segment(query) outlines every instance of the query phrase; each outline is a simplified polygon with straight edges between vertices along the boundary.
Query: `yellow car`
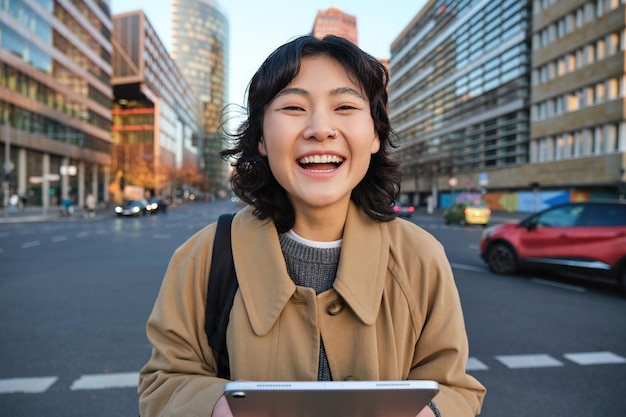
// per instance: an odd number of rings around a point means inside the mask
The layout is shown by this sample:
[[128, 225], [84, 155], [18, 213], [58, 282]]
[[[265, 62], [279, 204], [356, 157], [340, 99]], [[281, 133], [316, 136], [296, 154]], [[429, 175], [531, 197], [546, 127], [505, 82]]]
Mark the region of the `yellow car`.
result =
[[479, 224], [486, 228], [490, 220], [491, 211], [483, 200], [473, 200], [471, 201], [461, 202], [444, 211], [443, 216], [446, 224], [453, 223], [460, 223], [461, 225], [474, 224]]

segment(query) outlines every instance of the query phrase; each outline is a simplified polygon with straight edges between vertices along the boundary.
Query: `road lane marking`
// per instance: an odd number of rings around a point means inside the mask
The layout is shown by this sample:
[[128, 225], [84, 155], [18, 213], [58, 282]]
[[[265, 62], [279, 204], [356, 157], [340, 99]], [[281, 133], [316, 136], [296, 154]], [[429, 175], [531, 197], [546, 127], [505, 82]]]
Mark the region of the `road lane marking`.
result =
[[488, 370], [489, 368], [488, 366], [481, 361], [476, 358], [470, 357], [468, 360], [466, 367], [466, 371], [473, 371]]
[[117, 373], [93, 375], [83, 375], [72, 383], [70, 390], [85, 390], [96, 389], [119, 388], [137, 387], [139, 376], [138, 372], [133, 372], [129, 373]]
[[490, 270], [486, 267], [475, 266], [462, 264], [454, 263], [450, 263], [451, 267], [457, 269], [465, 270], [484, 273], [489, 271]]
[[588, 352], [584, 353], [570, 353], [564, 354], [564, 357], [571, 361], [583, 366], [590, 365], [609, 364], [626, 363], [626, 358], [622, 357], [611, 352]]
[[510, 369], [533, 368], [556, 367], [564, 366], [564, 364], [558, 360], [546, 354], [532, 354], [528, 355], [505, 355], [495, 356], [495, 358], [505, 366]]
[[21, 246], [23, 248], [28, 248], [35, 247], [40, 245], [40, 241], [36, 240], [38, 241], [32, 241], [23, 243]]
[[80, 232], [76, 234], [76, 237], [80, 238], [89, 236], [90, 234], [90, 232]]
[[153, 234], [153, 238], [156, 239], [170, 239], [171, 237], [171, 235], [165, 234]]
[[20, 378], [0, 379], [0, 394], [17, 393], [42, 393], [48, 390], [58, 379], [57, 377], [34, 377], [32, 378]]
[[542, 279], [536, 278], [532, 278], [531, 281], [538, 284], [572, 291], [581, 292], [587, 292], [586, 288], [578, 286], [560, 283], [550, 281]]
[[67, 236], [56, 236], [52, 238], [52, 242], [59, 242], [67, 240]]

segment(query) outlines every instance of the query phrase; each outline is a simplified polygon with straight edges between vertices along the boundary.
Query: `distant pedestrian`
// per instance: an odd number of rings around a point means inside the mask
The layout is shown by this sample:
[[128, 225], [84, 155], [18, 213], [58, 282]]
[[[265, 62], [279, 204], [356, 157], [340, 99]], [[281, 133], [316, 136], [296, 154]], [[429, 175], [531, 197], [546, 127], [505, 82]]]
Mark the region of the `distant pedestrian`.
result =
[[28, 202], [29, 198], [28, 194], [26, 192], [22, 194], [20, 198], [22, 206], [21, 204], [22, 211], [23, 209], [24, 211], [26, 207]]
[[89, 217], [93, 217], [95, 216], [96, 204], [96, 198], [94, 194], [93, 193], [89, 193], [86, 198], [85, 202], [85, 206], [88, 218]]
[[15, 193], [11, 195], [9, 199], [9, 211], [12, 212], [16, 212], [18, 211], [19, 203], [20, 200], [18, 194]]
[[72, 203], [72, 199], [68, 197], [62, 199], [62, 205], [61, 216], [71, 216], [73, 212], [74, 209]]

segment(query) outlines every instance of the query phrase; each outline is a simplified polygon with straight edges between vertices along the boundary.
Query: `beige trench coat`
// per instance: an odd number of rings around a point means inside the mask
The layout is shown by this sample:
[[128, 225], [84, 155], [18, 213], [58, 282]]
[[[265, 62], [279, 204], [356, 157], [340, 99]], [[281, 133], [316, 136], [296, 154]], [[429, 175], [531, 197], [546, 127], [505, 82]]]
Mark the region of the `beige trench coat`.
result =
[[[233, 220], [232, 242], [239, 289], [234, 300], [227, 337], [232, 379], [261, 380], [316, 380], [321, 337], [324, 343], [333, 379], [383, 380], [426, 379], [439, 381], [441, 388], [434, 400], [443, 417], [475, 416], [479, 412], [486, 389], [465, 371], [468, 354], [468, 344], [460, 302], [451, 270], [442, 246], [429, 234], [410, 222], [398, 219], [388, 223], [374, 223], [352, 204], [344, 230], [342, 250], [334, 288], [316, 296], [312, 289], [296, 286], [287, 273], [276, 230], [273, 223], [256, 219], [249, 208], [242, 209]], [[215, 227], [213, 223], [193, 236], [174, 253], [147, 326], [147, 335], [153, 346], [152, 356], [140, 372], [140, 412], [142, 417], [169, 416], [210, 416], [214, 405], [222, 393], [225, 380], [216, 378], [216, 364], [204, 330], [206, 291]]]

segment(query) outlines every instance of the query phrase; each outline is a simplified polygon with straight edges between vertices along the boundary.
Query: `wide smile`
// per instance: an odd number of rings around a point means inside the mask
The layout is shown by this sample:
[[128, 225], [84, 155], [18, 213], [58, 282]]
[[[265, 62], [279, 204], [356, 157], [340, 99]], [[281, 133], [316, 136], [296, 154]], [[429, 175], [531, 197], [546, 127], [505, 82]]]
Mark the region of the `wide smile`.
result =
[[344, 162], [345, 158], [337, 155], [331, 154], [323, 154], [321, 155], [317, 154], [302, 157], [297, 161], [300, 166], [304, 169], [308, 171], [315, 172], [331, 172], [339, 167]]

